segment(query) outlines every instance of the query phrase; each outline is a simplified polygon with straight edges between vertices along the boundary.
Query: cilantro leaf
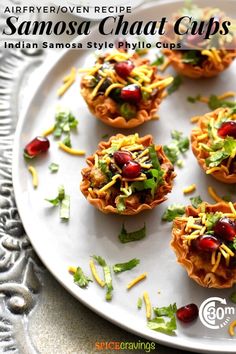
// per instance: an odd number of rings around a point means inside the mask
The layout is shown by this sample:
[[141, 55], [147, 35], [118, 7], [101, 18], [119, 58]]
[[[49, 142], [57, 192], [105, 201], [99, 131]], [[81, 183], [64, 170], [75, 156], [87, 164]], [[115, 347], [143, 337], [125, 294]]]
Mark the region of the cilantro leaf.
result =
[[44, 199], [53, 205], [56, 206], [58, 206], [63, 199], [64, 199], [65, 195], [65, 191], [64, 186], [59, 186], [58, 190], [58, 194], [56, 198], [52, 199]]
[[156, 59], [150, 64], [153, 66], [159, 66], [163, 64], [164, 64], [165, 58], [163, 55], [156, 55]]
[[181, 204], [173, 204], [169, 206], [168, 207], [165, 211], [162, 216], [162, 220], [165, 221], [171, 222], [172, 221], [177, 217], [184, 215], [185, 211], [185, 206]]
[[[156, 316], [156, 317], [149, 321], [148, 322], [148, 326], [150, 329], [170, 335], [175, 335], [175, 331], [177, 328], [175, 314], [177, 310], [177, 308], [176, 304], [172, 304], [167, 307], [155, 308], [153, 309]], [[168, 318], [169, 320], [166, 319]]]
[[223, 147], [221, 143], [221, 145], [218, 145], [214, 148], [222, 146], [221, 150], [214, 151], [206, 160], [206, 165], [210, 167], [215, 167], [221, 164], [221, 162], [227, 158], [236, 151], [236, 140], [233, 138], [228, 136], [228, 137], [225, 138], [223, 142]]
[[198, 65], [202, 59], [200, 51], [196, 50], [189, 50], [183, 54], [182, 58], [182, 62], [187, 64]]
[[64, 186], [59, 186], [58, 190], [58, 194], [56, 198], [52, 199], [44, 199], [53, 205], [54, 206], [59, 206], [60, 210], [60, 218], [66, 221], [67, 220], [69, 220], [70, 214], [70, 196], [66, 194], [65, 195], [65, 191]]
[[93, 259], [95, 259], [97, 261], [100, 266], [102, 266], [104, 275], [104, 279], [106, 287], [106, 300], [109, 301], [112, 299], [112, 292], [113, 288], [111, 272], [110, 268], [107, 264], [105, 260], [100, 256], [95, 256], [94, 254]]
[[174, 316], [175, 312], [176, 314], [177, 308], [176, 303], [172, 304], [168, 305], [170, 306], [164, 307], [154, 307], [153, 310], [156, 315], [156, 316], [160, 317], [158, 316], [165, 316], [170, 317]]
[[201, 97], [201, 96], [199, 93], [197, 96], [193, 97], [194, 96], [189, 96], [187, 97], [187, 101], [191, 103], [195, 103], [199, 101]]
[[51, 163], [49, 166], [49, 171], [50, 169], [51, 173], [55, 173], [58, 172], [59, 168], [59, 164], [55, 163]]
[[235, 109], [236, 107], [236, 102], [232, 101], [228, 101], [223, 99], [219, 99], [216, 95], [211, 95], [209, 98], [209, 100], [208, 105], [210, 109], [214, 110], [220, 107], [227, 107]]
[[71, 148], [72, 146], [71, 142], [70, 135], [71, 130], [76, 129], [77, 125], [78, 125], [78, 121], [70, 111], [65, 109], [66, 110], [58, 109], [55, 116], [55, 123], [54, 127], [53, 134], [55, 138], [60, 138], [64, 133], [65, 135], [65, 139], [64, 137], [63, 143], [67, 146]]
[[93, 259], [97, 261], [99, 265], [103, 267], [106, 266], [106, 262], [101, 256], [97, 256], [95, 255], [94, 254]]
[[125, 199], [127, 198], [123, 197], [119, 197], [118, 201], [116, 205], [116, 207], [119, 213], [122, 213], [126, 208]]
[[103, 135], [102, 138], [103, 139], [107, 139], [109, 136], [107, 133]]
[[74, 281], [79, 287], [83, 288], [87, 287], [89, 282], [92, 282], [92, 280], [84, 274], [84, 273], [81, 268], [82, 267], [77, 267], [76, 272], [74, 274]]
[[172, 142], [168, 145], [164, 145], [163, 148], [166, 155], [168, 157], [172, 164], [175, 164], [178, 160], [180, 153], [185, 153], [189, 148], [189, 141], [188, 137], [183, 137], [183, 133], [175, 130], [171, 132]]
[[203, 202], [200, 196], [195, 196], [197, 197], [191, 197], [190, 199], [191, 203], [194, 208], [198, 208], [199, 205]]
[[123, 224], [119, 235], [118, 236], [121, 243], [126, 243], [134, 241], [137, 241], [143, 239], [145, 236], [146, 238], [146, 226], [144, 223], [144, 227], [138, 230], [131, 232], [127, 232], [127, 231], [124, 226], [124, 224]]
[[206, 220], [205, 225], [207, 229], [207, 231], [211, 231], [218, 220], [222, 217], [222, 213], [218, 212], [214, 213], [215, 214], [210, 213], [206, 214]]
[[152, 145], [150, 147], [149, 145], [148, 151], [149, 149], [149, 153], [152, 163], [152, 164], [155, 170], [156, 169], [160, 169], [160, 163], [157, 156], [156, 152], [155, 147], [156, 146]]
[[60, 218], [64, 220], [69, 220], [70, 216], [70, 197], [69, 195], [65, 195], [65, 196], [62, 200], [60, 206]]
[[137, 308], [140, 309], [142, 308], [142, 302], [143, 304], [142, 299], [140, 296], [137, 301]]
[[146, 180], [142, 181], [138, 181], [134, 182], [131, 184], [132, 190], [137, 191], [149, 190], [150, 189], [153, 199], [158, 186], [159, 185], [161, 184], [163, 180], [163, 176], [164, 172], [161, 170], [154, 169], [150, 169], [147, 173], [148, 178]]
[[137, 266], [140, 262], [140, 260], [135, 258], [128, 261], [129, 262], [115, 264], [113, 267], [113, 271], [116, 273], [119, 273], [125, 271], [130, 270]]
[[108, 166], [106, 162], [99, 159], [98, 162], [98, 166], [99, 168], [102, 172], [108, 179], [108, 183], [112, 178], [112, 174], [111, 171], [110, 171]]
[[175, 76], [173, 81], [172, 83], [167, 90], [168, 94], [170, 95], [177, 90], [178, 90], [178, 89], [181, 85], [183, 81], [182, 77], [180, 75], [176, 75], [178, 76]]

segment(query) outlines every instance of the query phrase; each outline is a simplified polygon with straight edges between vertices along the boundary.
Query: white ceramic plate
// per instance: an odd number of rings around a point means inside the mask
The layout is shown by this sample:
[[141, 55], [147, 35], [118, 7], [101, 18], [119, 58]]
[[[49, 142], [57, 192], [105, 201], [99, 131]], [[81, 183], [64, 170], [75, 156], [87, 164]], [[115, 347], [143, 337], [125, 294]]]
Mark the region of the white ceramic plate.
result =
[[[32, 162], [37, 168], [39, 176], [39, 186], [37, 190], [33, 189], [32, 182], [23, 157], [23, 149], [27, 142], [53, 124], [55, 108], [58, 104], [69, 107], [79, 120], [78, 134], [73, 135], [73, 146], [85, 149], [88, 155], [93, 152], [104, 134], [111, 134], [119, 132], [108, 127], [92, 117], [79, 93], [78, 80], [59, 102], [56, 96], [56, 89], [61, 86], [62, 79], [72, 66], [80, 67], [85, 66], [94, 59], [93, 54], [82, 51], [70, 50], [65, 52], [53, 63], [47, 64], [31, 85], [33, 97], [20, 119], [15, 139], [13, 170], [14, 187], [18, 208], [27, 233], [36, 251], [49, 270], [67, 290], [83, 303], [97, 313], [118, 325], [145, 338], [167, 345], [200, 352], [235, 352], [235, 339], [230, 338], [225, 327], [219, 330], [210, 330], [203, 326], [199, 320], [188, 326], [178, 325], [177, 335], [172, 337], [147, 329], [144, 308], [138, 312], [136, 305], [137, 300], [145, 289], [149, 292], [153, 306], [165, 306], [175, 302], [180, 306], [193, 302], [199, 305], [210, 296], [228, 297], [232, 290], [218, 290], [201, 288], [187, 277], [185, 270], [178, 265], [174, 254], [169, 245], [171, 234], [171, 224], [161, 222], [161, 216], [167, 205], [176, 202], [189, 203], [189, 197], [183, 197], [182, 188], [194, 182], [198, 185], [195, 195], [199, 194], [208, 201], [213, 202], [207, 193], [207, 187], [212, 184], [221, 195], [227, 194], [227, 188], [202, 172], [190, 150], [186, 155], [184, 169], [176, 168], [177, 174], [173, 190], [167, 202], [150, 212], [145, 212], [134, 217], [125, 217], [113, 215], [105, 215], [93, 208], [85, 199], [80, 191], [81, 170], [85, 165], [85, 158], [70, 156], [59, 150], [56, 142], [52, 138], [49, 154]], [[188, 95], [219, 93], [229, 90], [235, 90], [236, 63], [217, 78], [201, 81], [184, 80], [184, 85], [161, 105], [159, 121], [152, 121], [135, 130], [141, 135], [152, 133], [156, 143], [170, 143], [170, 130], [177, 129], [189, 134], [192, 127], [189, 120], [190, 116], [206, 112], [208, 108], [200, 103], [193, 105], [185, 100]], [[113, 277], [114, 287], [114, 298], [109, 304], [105, 300], [104, 290], [98, 287], [96, 283], [91, 283], [86, 291], [73, 284], [73, 279], [67, 270], [69, 265], [80, 265], [87, 274], [89, 273], [89, 257], [94, 254], [101, 255], [110, 265], [136, 257], [141, 260], [140, 265], [133, 270]], [[67, 193], [71, 195], [71, 217], [69, 223], [60, 222], [57, 208], [50, 207], [44, 198], [57, 195], [57, 188], [60, 184], [64, 185]], [[132, 15], [132, 19], [142, 18], [144, 20], [167, 15], [176, 10], [182, 3], [166, 1], [147, 5]], [[142, 227], [145, 221], [147, 228], [147, 237], [141, 241], [122, 245], [117, 238], [123, 221], [129, 231]], [[148, 273], [148, 278], [128, 292], [125, 287], [129, 281], [144, 271]], [[61, 164], [58, 174], [49, 174], [48, 165], [53, 161]], [[224, 5], [226, 12], [232, 12], [236, 3], [225, 1]], [[99, 41], [98, 31], [93, 31], [90, 40]], [[220, 5], [221, 1], [214, 1], [214, 6]]]

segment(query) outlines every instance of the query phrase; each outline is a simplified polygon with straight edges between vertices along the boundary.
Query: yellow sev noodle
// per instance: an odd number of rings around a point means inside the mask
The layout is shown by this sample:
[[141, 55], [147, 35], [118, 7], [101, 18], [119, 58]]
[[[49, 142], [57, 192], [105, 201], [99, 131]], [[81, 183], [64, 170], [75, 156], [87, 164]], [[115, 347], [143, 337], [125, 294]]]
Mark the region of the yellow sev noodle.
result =
[[89, 264], [90, 266], [91, 272], [94, 278], [98, 284], [102, 287], [106, 286], [105, 285], [105, 282], [100, 278], [97, 272], [97, 270], [93, 260], [90, 260]]
[[236, 326], [236, 320], [235, 320], [231, 323], [230, 324], [228, 330], [229, 334], [232, 336], [234, 336], [235, 332], [234, 334], [234, 329]]
[[147, 273], [144, 273], [140, 275], [134, 279], [127, 285], [127, 289], [130, 289], [131, 288], [139, 282], [143, 280], [147, 277]]
[[58, 144], [61, 149], [66, 152], [72, 155], [81, 156], [85, 155], [85, 151], [83, 150], [79, 150], [71, 148], [70, 148], [61, 142], [58, 143]]
[[220, 198], [216, 192], [213, 187], [209, 186], [208, 188], [208, 192], [211, 197], [217, 202], [221, 202], [226, 203], [222, 198]]
[[143, 293], [143, 297], [146, 308], [146, 316], [147, 320], [150, 320], [151, 316], [151, 305], [150, 298], [147, 292], [146, 291]]
[[60, 97], [62, 97], [65, 93], [75, 81], [76, 77], [76, 69], [77, 68], [73, 67], [70, 72], [70, 74], [65, 77], [64, 78], [63, 80], [64, 84], [58, 89], [57, 94]]
[[36, 188], [38, 187], [38, 175], [36, 170], [35, 167], [31, 166], [28, 166], [28, 170], [31, 174], [32, 175], [32, 179], [33, 187]]

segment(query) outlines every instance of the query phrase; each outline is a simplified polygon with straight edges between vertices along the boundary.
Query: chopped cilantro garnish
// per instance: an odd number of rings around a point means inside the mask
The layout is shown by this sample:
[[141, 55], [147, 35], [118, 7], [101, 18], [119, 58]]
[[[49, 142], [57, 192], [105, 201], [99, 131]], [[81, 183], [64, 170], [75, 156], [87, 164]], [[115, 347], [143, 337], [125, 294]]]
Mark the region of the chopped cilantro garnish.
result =
[[109, 137], [109, 135], [108, 134], [104, 134], [102, 137], [102, 139], [105, 139]]
[[187, 97], [187, 101], [191, 103], [195, 103], [199, 101], [201, 97], [201, 96], [199, 93], [198, 95], [194, 97], [190, 96]]
[[109, 167], [105, 161], [103, 161], [99, 160], [98, 162], [98, 166], [102, 172], [108, 179], [108, 181], [110, 181], [112, 177], [112, 173], [109, 169]]
[[74, 281], [79, 287], [83, 288], [87, 287], [89, 282], [92, 282], [92, 280], [84, 274], [84, 273], [81, 268], [82, 267], [77, 267], [76, 272], [74, 274]]
[[101, 267], [102, 265], [102, 267], [106, 265], [106, 261], [100, 256], [98, 256], [94, 255], [93, 257], [95, 261], [96, 260]]
[[126, 206], [125, 201], [126, 197], [119, 197], [118, 202], [116, 206], [117, 209], [119, 213], [122, 213], [126, 208]]
[[231, 248], [235, 251], [236, 251], [236, 237], [235, 237], [232, 242], [231, 244]]
[[61, 201], [65, 198], [65, 191], [64, 186], [59, 186], [58, 190], [58, 194], [56, 198], [52, 199], [44, 199], [53, 205], [56, 206], [58, 206]]
[[153, 308], [156, 317], [149, 321], [148, 322], [148, 327], [153, 330], [164, 333], [170, 335], [174, 335], [177, 328], [175, 314], [177, 310], [176, 304], [171, 305], [167, 306], [169, 307]]
[[184, 165], [184, 163], [182, 159], [178, 159], [180, 160], [177, 160], [176, 165], [180, 168], [182, 168]]
[[162, 216], [162, 220], [165, 221], [171, 222], [172, 221], [177, 217], [184, 215], [185, 211], [185, 206], [181, 204], [175, 204], [168, 206], [168, 207], [165, 211]]
[[65, 196], [62, 200], [60, 206], [60, 218], [64, 220], [69, 220], [70, 216], [70, 197], [69, 195], [65, 195]]
[[208, 105], [210, 109], [214, 110], [220, 107], [227, 107], [231, 108], [236, 109], [236, 102], [234, 101], [228, 101], [223, 99], [219, 99], [216, 95], [211, 95], [209, 98], [209, 100]]
[[146, 235], [146, 226], [144, 223], [144, 225], [141, 229], [131, 232], [127, 232], [127, 231], [124, 226], [124, 224], [123, 223], [119, 236], [118, 236], [121, 243], [126, 243], [134, 241], [137, 241], [143, 239]]
[[150, 64], [153, 66], [159, 66], [163, 64], [164, 64], [165, 58], [163, 55], [156, 55], [156, 59]]
[[206, 214], [206, 220], [205, 225], [207, 229], [207, 231], [211, 231], [218, 220], [222, 217], [222, 213], [218, 212], [217, 212], [213, 214]]
[[222, 161], [231, 156], [236, 150], [236, 141], [234, 138], [230, 137], [226, 137], [223, 141], [223, 146], [221, 145], [218, 146], [222, 146], [221, 150], [213, 151], [210, 156], [206, 159], [206, 165], [210, 167], [215, 167], [221, 164]]
[[158, 308], [159, 307], [154, 307], [153, 310], [157, 317], [164, 316], [170, 317], [174, 316], [175, 312], [176, 314], [177, 308], [176, 303], [172, 304], [170, 304], [170, 305], [166, 307], [162, 307]]
[[156, 169], [160, 169], [160, 162], [159, 162], [155, 148], [154, 144], [153, 146], [152, 144], [150, 147], [149, 145], [148, 151], [149, 149], [149, 153], [152, 163], [152, 164], [155, 170]]
[[176, 91], [181, 85], [183, 81], [182, 77], [180, 75], [176, 75], [178, 76], [175, 76], [173, 81], [172, 83], [167, 90], [167, 91], [169, 95]]
[[182, 62], [185, 63], [194, 65], [198, 65], [200, 63], [201, 59], [201, 55], [199, 51], [197, 50], [189, 50], [183, 54], [182, 58]]
[[137, 266], [140, 262], [140, 260], [135, 258], [128, 261], [129, 262], [115, 264], [113, 267], [113, 271], [116, 273], [119, 273], [125, 271], [130, 270]]
[[51, 163], [49, 166], [49, 171], [50, 169], [51, 173], [56, 173], [59, 169], [59, 164], [55, 163]]
[[227, 194], [227, 195], [222, 196], [222, 199], [227, 202], [230, 202], [232, 198], [231, 195]]
[[229, 297], [232, 302], [236, 304], [236, 292], [234, 292], [229, 296], [231, 297]]
[[137, 308], [139, 309], [143, 308], [142, 307], [143, 302], [141, 297], [139, 297], [137, 301]]
[[166, 155], [172, 163], [173, 164], [175, 164], [178, 160], [180, 153], [182, 153], [186, 152], [189, 148], [189, 141], [188, 137], [183, 137], [183, 133], [175, 130], [171, 132], [172, 142], [168, 145], [164, 145], [163, 148]]
[[103, 267], [104, 279], [106, 286], [107, 291], [106, 292], [106, 300], [109, 301], [112, 299], [112, 291], [113, 289], [112, 280], [110, 267], [108, 266], [106, 262], [102, 257], [93, 255], [95, 256], [92, 257], [97, 261], [99, 265]]
[[66, 195], [65, 192], [64, 186], [59, 186], [58, 190], [58, 194], [56, 198], [52, 199], [44, 199], [53, 205], [54, 206], [59, 206], [60, 210], [60, 218], [64, 220], [69, 220], [70, 214], [70, 199], [69, 195]]
[[195, 196], [197, 197], [191, 197], [190, 199], [191, 203], [194, 208], [198, 208], [199, 205], [203, 202], [200, 196]]
[[60, 138], [64, 133], [65, 137], [63, 141], [63, 142], [66, 146], [71, 147], [71, 143], [70, 134], [71, 130], [76, 128], [78, 124], [78, 122], [72, 113], [68, 110], [57, 110], [55, 118], [56, 122], [54, 128], [53, 134], [55, 138]]
[[135, 191], [151, 190], [151, 194], [154, 199], [154, 196], [158, 186], [159, 185], [162, 183], [163, 179], [163, 174], [164, 172], [160, 169], [151, 169], [146, 173], [147, 175], [147, 179], [143, 181], [137, 181], [132, 183], [132, 189]]

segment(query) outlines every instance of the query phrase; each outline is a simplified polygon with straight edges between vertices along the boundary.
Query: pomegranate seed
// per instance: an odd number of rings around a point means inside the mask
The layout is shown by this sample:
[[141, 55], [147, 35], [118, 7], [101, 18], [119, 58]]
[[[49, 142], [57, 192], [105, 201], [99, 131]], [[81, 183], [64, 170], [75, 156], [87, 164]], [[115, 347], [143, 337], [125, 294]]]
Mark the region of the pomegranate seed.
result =
[[232, 137], [236, 139], [236, 122], [234, 121], [227, 121], [222, 123], [218, 130], [218, 136], [222, 137], [220, 138], [226, 138], [224, 137], [228, 136]]
[[185, 323], [191, 322], [195, 320], [198, 316], [198, 306], [192, 303], [178, 309], [176, 313], [178, 320], [179, 320]]
[[121, 99], [124, 101], [132, 102], [133, 103], [137, 103], [141, 101], [142, 97], [141, 90], [139, 86], [135, 84], [130, 84], [132, 85], [125, 86], [121, 91]]
[[138, 162], [132, 161], [127, 161], [129, 162], [125, 164], [122, 169], [122, 176], [126, 178], [135, 178], [139, 176], [141, 172], [141, 167]]
[[133, 63], [130, 61], [126, 61], [122, 62], [119, 62], [114, 65], [114, 68], [116, 72], [119, 76], [123, 78], [127, 78], [130, 74], [134, 67]]
[[132, 156], [130, 152], [128, 151], [116, 151], [113, 155], [115, 162], [118, 166], [122, 167], [126, 164], [131, 160], [132, 160]]
[[224, 240], [228, 241], [232, 241], [236, 236], [236, 225], [233, 221], [226, 217], [224, 217], [217, 221], [217, 222], [214, 227], [214, 233], [218, 236]]
[[48, 150], [50, 146], [50, 142], [49, 141], [46, 137], [37, 136], [37, 137], [27, 144], [24, 150], [24, 154], [25, 153], [27, 157], [31, 157], [32, 158], [37, 156], [42, 153], [47, 151]]
[[200, 251], [212, 252], [219, 248], [220, 244], [220, 242], [215, 236], [209, 235], [204, 235], [194, 240], [193, 245]]

